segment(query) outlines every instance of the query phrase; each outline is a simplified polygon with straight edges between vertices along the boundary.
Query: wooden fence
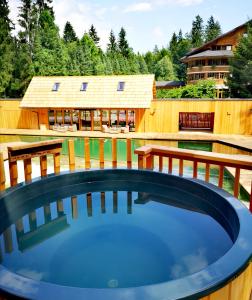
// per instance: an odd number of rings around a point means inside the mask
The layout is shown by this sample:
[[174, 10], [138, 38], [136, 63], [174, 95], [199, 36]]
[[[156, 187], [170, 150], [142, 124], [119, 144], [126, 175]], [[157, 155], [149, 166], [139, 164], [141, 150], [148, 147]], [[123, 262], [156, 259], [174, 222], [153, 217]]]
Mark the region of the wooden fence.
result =
[[[240, 186], [240, 169], [252, 170], [252, 157], [244, 155], [232, 155], [174, 148], [170, 147], [151, 145], [147, 145], [134, 150], [138, 157], [138, 169], [155, 169], [154, 156], [158, 156], [158, 171], [163, 172], [164, 159], [167, 158], [168, 169], [168, 173], [172, 175], [173, 169], [173, 163], [174, 159], [179, 159], [179, 176], [183, 176], [184, 170], [184, 161], [191, 161], [193, 164], [193, 178], [198, 178], [198, 167], [199, 163], [205, 163], [205, 181], [209, 183], [210, 175], [210, 165], [214, 165], [219, 167], [218, 187], [223, 188], [224, 172], [224, 167], [231, 167], [235, 168], [234, 188], [234, 196], [238, 198]], [[47, 155], [53, 155], [54, 163], [54, 173], [60, 173], [60, 156], [63, 139], [31, 143], [24, 145], [8, 147], [8, 155], [10, 174], [10, 182], [11, 186], [15, 186], [18, 181], [18, 175], [17, 160], [24, 160], [24, 166], [25, 182], [31, 181], [32, 176], [32, 168], [31, 159], [34, 157], [40, 157], [40, 173], [42, 177], [47, 175]], [[84, 163], [83, 168], [87, 169], [91, 169], [90, 148], [90, 142], [88, 137], [84, 137]], [[74, 141], [70, 139], [68, 143], [69, 170], [74, 171], [76, 167], [75, 160]], [[132, 156], [131, 139], [127, 139], [126, 144], [126, 153], [125, 162], [127, 162], [127, 168], [132, 168]], [[104, 156], [104, 140], [102, 137], [99, 141], [99, 166], [102, 170], [106, 166]], [[117, 168], [117, 139], [112, 137], [112, 151], [111, 156], [112, 164], [112, 168]], [[0, 190], [5, 190], [5, 180], [3, 156], [0, 153]], [[252, 213], [252, 181], [251, 183], [250, 206], [250, 210]]]

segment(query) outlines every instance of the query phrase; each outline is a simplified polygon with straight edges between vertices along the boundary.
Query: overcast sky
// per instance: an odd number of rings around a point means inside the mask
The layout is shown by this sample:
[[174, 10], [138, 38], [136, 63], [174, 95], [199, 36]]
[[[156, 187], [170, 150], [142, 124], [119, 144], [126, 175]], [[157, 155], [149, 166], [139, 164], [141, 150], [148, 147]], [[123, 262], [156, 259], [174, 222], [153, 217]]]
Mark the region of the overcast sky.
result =
[[[54, 0], [53, 5], [56, 17], [56, 22], [62, 32], [66, 21], [70, 21], [79, 37], [90, 28], [91, 23], [95, 26], [101, 39], [101, 45], [104, 49], [108, 41], [108, 36], [111, 29], [117, 34], [122, 26], [126, 29], [128, 41], [130, 45], [134, 50], [142, 53], [153, 49], [156, 44], [158, 47], [167, 46], [173, 32], [178, 32], [181, 27], [183, 33], [190, 31], [192, 21], [198, 13], [205, 21], [212, 15], [220, 22], [223, 32], [228, 31], [252, 18], [252, 0], [152, 0], [126, 0], [122, 1], [118, 0]], [[20, 0], [9, 0], [12, 21], [17, 22], [18, 7], [20, 6]]]

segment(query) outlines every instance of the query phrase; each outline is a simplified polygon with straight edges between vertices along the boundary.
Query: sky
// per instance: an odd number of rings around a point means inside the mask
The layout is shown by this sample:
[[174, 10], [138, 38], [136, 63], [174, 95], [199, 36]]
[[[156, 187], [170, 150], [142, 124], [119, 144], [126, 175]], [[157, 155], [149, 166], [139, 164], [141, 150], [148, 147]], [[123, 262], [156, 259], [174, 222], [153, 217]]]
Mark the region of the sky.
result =
[[[56, 18], [56, 23], [59, 27], [62, 34], [66, 21], [70, 21], [79, 37], [80, 37], [94, 24], [100, 38], [101, 47], [105, 49], [108, 42], [108, 38], [111, 28], [117, 36], [122, 26], [126, 29], [128, 42], [135, 52], [145, 53], [149, 50], [153, 50], [156, 44], [160, 48], [168, 45], [173, 32], [177, 33], [181, 28], [183, 33], [189, 32], [194, 18], [198, 14], [202, 17], [205, 24], [211, 15], [220, 22], [223, 33], [228, 31], [252, 18], [252, 0], [152, 0], [126, 0], [122, 1], [118, 0], [53, 0], [53, 6]], [[18, 8], [20, 5], [20, 0], [9, 0], [9, 5], [11, 12], [10, 16], [15, 24], [17, 22]], [[16, 31], [18, 30], [18, 26], [16, 26]]]

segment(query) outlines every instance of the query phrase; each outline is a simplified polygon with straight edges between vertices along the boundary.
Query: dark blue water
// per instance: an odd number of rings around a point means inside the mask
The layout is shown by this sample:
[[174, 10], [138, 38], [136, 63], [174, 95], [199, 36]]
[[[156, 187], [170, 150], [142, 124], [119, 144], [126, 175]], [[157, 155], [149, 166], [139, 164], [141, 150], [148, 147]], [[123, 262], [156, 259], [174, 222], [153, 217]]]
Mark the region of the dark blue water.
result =
[[61, 200], [57, 199], [51, 199], [49, 204], [25, 215], [2, 234], [0, 238], [1, 253], [0, 258], [3, 265], [12, 271], [29, 278], [69, 286], [95, 288], [133, 287], [164, 282], [185, 276], [199, 271], [220, 258], [233, 245], [230, 237], [217, 221], [205, 213], [196, 209], [173, 204], [171, 199], [167, 200], [156, 195], [135, 192], [117, 191], [119, 192], [108, 191], [103, 193], [97, 192], [70, 197]]

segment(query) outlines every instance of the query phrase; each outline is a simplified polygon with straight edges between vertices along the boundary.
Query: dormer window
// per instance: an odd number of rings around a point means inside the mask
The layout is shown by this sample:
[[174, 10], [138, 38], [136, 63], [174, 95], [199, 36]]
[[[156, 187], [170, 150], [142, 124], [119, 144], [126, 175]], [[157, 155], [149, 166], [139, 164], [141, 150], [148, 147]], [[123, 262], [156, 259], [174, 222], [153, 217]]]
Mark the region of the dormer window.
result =
[[53, 91], [58, 91], [60, 85], [61, 84], [57, 82], [55, 83], [54, 84], [52, 90]]
[[87, 82], [83, 82], [81, 85], [80, 91], [86, 91], [88, 86], [88, 83]]
[[118, 82], [117, 92], [118, 91], [124, 91], [125, 83], [126, 82]]

